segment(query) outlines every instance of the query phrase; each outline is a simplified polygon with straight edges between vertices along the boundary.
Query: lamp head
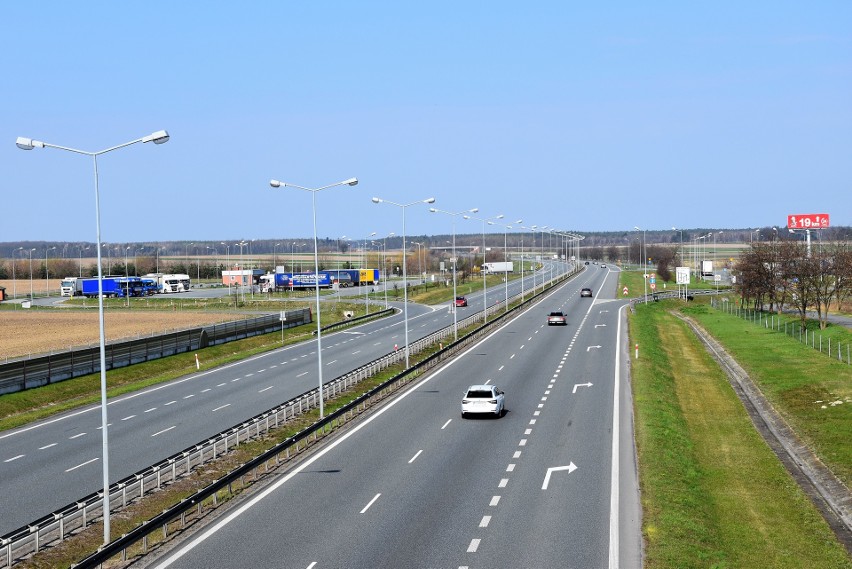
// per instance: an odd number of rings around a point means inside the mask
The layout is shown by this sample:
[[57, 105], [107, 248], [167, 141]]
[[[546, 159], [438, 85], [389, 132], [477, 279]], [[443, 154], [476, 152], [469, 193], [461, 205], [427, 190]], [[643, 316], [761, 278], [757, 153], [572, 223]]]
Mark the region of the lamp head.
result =
[[503, 219], [504, 217], [504, 215], [503, 214], [499, 214], [499, 215], [494, 218], [497, 219]]
[[39, 141], [34, 140], [29, 138], [22, 137], [18, 137], [16, 141], [16, 146], [23, 150], [31, 150], [36, 147], [40, 148], [44, 148], [44, 143]]
[[471, 213], [478, 213], [479, 211], [479, 209], [477, 208], [471, 208], [473, 209], [467, 210]]
[[518, 225], [522, 223], [523, 221], [524, 220], [520, 219], [515, 222], [515, 225]]
[[638, 226], [634, 226], [634, 230], [639, 231], [641, 230]]
[[377, 197], [373, 197], [371, 201], [374, 203], [378, 204], [379, 203], [382, 201], [381, 199]]
[[168, 141], [170, 137], [167, 131], [163, 130], [160, 130], [142, 138], [142, 143], [153, 142], [156, 144], [162, 144]]
[[284, 183], [278, 180], [272, 179], [269, 183], [271, 187], [275, 188], [279, 188], [285, 185]]
[[425, 200], [424, 199], [424, 203], [430, 204], [435, 202], [435, 198], [433, 197], [431, 197]]
[[349, 185], [350, 186], [354, 186], [358, 184], [358, 182], [357, 178], [354, 178], [354, 177], [344, 181], [343, 184]]
[[435, 213], [439, 211], [435, 208], [429, 208], [429, 211], [433, 213]]

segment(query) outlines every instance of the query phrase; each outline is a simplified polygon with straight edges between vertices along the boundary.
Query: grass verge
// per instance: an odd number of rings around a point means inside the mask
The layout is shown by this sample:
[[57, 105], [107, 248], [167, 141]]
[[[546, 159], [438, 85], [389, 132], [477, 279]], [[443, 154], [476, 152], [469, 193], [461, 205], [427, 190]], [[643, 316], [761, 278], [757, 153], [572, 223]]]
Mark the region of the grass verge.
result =
[[743, 407], [723, 373], [684, 324], [667, 312], [669, 302], [637, 306], [637, 313], [630, 317], [631, 342], [640, 344], [640, 359], [631, 362], [636, 419], [635, 423], [643, 510], [643, 534], [646, 542], [645, 561], [646, 569], [755, 567], [760, 568], [851, 568], [852, 563], [824, 520], [756, 432]]

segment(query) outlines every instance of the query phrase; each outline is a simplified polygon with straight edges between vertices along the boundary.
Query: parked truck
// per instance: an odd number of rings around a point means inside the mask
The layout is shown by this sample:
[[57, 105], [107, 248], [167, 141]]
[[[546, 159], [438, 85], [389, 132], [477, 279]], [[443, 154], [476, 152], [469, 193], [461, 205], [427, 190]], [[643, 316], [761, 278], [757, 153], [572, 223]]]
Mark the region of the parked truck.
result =
[[69, 297], [78, 296], [82, 294], [82, 290], [77, 288], [82, 284], [78, 285], [78, 277], [66, 277], [62, 279], [60, 286], [60, 295]]
[[[104, 277], [102, 280], [102, 293], [104, 297], [114, 297], [119, 298], [124, 297], [124, 291], [119, 277]], [[81, 284], [81, 294], [88, 298], [97, 298], [99, 293], [98, 278], [85, 278], [76, 280]]]
[[157, 292], [164, 293], [170, 293], [187, 292], [190, 290], [191, 282], [189, 275], [185, 274], [174, 274], [150, 273], [142, 276], [143, 279], [152, 279], [156, 284]]
[[482, 271], [487, 274], [502, 273], [512, 273], [514, 270], [514, 266], [513, 262], [487, 262], [482, 264]]
[[262, 292], [290, 290], [302, 290], [315, 288], [318, 284], [320, 288], [330, 288], [332, 285], [332, 280], [329, 274], [321, 272], [317, 275], [313, 273], [269, 273], [260, 277]]

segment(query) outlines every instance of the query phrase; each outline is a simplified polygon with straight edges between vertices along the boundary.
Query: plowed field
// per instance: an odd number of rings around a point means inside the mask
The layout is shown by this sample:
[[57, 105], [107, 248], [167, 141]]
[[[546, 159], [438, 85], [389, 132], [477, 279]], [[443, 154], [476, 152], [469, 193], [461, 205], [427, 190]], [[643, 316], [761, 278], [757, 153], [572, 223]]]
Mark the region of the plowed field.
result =
[[[99, 336], [97, 312], [68, 312], [64, 311], [0, 311], [0, 359], [68, 350], [73, 347], [97, 345]], [[220, 313], [117, 311], [110, 310], [105, 312], [105, 332], [107, 341], [156, 334], [238, 319], [233, 314]]]

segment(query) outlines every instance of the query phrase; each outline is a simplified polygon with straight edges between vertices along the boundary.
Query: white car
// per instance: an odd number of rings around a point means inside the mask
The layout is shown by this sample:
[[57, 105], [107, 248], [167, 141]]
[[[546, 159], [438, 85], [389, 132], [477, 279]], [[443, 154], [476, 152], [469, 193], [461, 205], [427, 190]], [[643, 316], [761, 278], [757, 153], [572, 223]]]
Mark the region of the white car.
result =
[[505, 412], [505, 395], [503, 391], [497, 387], [492, 385], [472, 385], [466, 391], [461, 404], [461, 417], [464, 418], [469, 414], [489, 414], [498, 417], [502, 417]]

